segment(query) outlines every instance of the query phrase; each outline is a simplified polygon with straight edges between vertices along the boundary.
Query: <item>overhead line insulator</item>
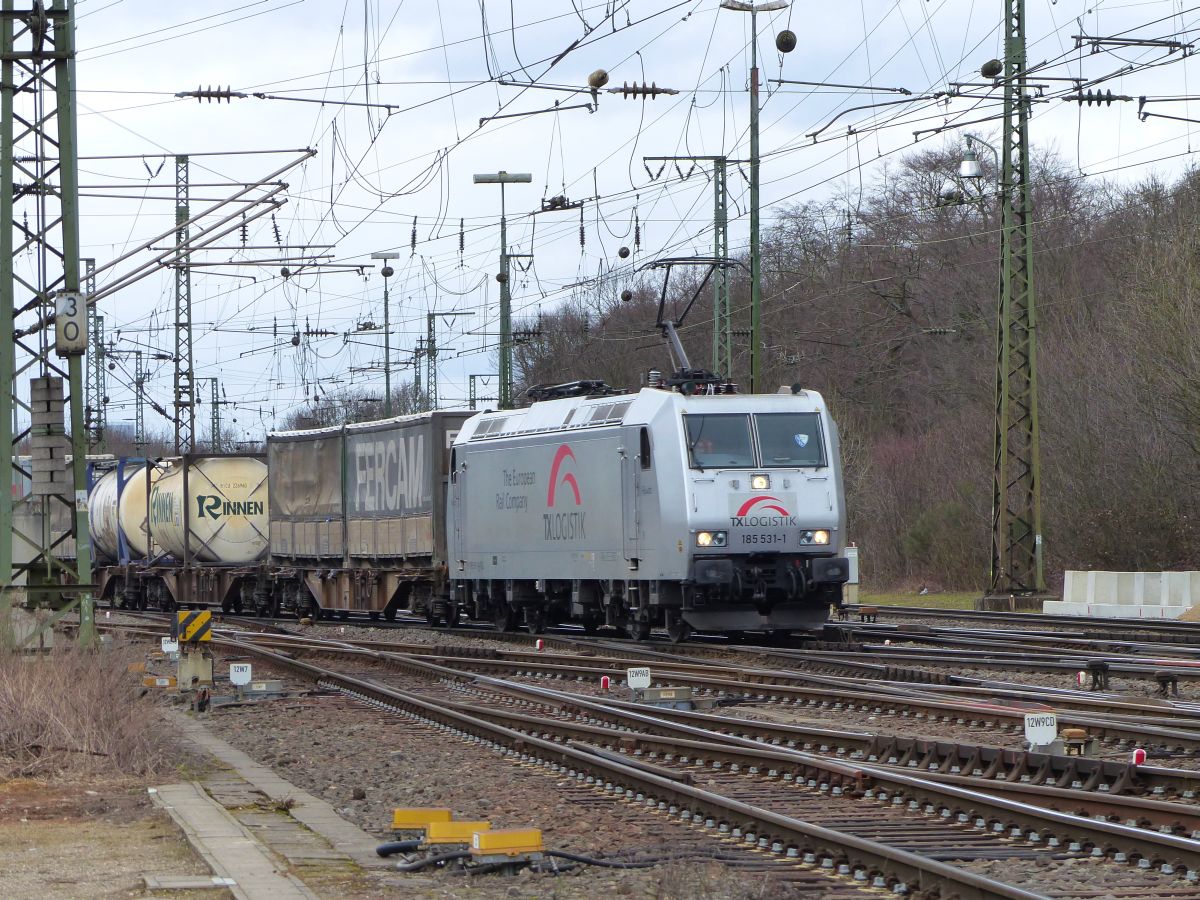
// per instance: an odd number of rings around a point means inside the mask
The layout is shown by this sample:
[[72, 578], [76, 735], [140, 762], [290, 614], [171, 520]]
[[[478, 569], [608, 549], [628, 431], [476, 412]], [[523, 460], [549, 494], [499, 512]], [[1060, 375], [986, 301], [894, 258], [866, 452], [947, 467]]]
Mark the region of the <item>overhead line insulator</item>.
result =
[[680, 91], [669, 88], [660, 88], [653, 81], [650, 85], [635, 83], [631, 84], [623, 83], [620, 88], [610, 88], [608, 92], [614, 94], [620, 94], [623, 98], [640, 97], [649, 97], [654, 99], [659, 95], [677, 95]]

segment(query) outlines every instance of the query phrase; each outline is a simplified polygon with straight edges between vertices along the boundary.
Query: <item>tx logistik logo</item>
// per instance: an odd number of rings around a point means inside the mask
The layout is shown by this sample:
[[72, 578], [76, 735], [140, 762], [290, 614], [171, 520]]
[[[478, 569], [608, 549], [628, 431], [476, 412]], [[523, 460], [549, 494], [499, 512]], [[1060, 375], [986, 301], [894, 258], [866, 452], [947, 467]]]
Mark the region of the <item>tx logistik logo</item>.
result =
[[[796, 517], [789, 513], [779, 498], [767, 495], [760, 495], [749, 498], [741, 505], [731, 520], [733, 527], [780, 527], [797, 525]], [[765, 515], [766, 512], [776, 513], [773, 515]]]
[[[557, 449], [551, 467], [546, 499], [547, 507], [553, 511], [560, 496], [569, 496], [567, 491], [559, 492], [560, 485], [565, 485], [570, 488], [569, 495], [573, 498], [575, 507], [582, 506], [581, 491], [574, 473], [570, 471], [562, 472], [564, 464], [569, 460], [573, 468], [577, 465], [574, 453], [568, 445], [564, 444]], [[543, 513], [544, 539], [548, 541], [562, 541], [586, 539], [585, 524], [585, 513], [580, 511], [566, 512], [551, 512]]]

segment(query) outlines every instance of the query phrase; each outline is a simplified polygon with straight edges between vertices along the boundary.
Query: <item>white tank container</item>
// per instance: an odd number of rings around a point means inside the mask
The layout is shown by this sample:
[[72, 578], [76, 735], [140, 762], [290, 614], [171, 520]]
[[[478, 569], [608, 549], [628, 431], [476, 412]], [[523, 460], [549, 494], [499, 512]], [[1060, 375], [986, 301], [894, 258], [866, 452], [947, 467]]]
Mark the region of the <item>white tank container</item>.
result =
[[[119, 537], [123, 533], [133, 558], [147, 557], [149, 549], [149, 535], [147, 525], [147, 482], [145, 465], [132, 465], [125, 469], [126, 480], [122, 486], [118, 479], [118, 470], [114, 469], [105, 474], [94, 483], [88, 500], [90, 529], [97, 549], [110, 561], [119, 560]], [[150, 474], [151, 482], [157, 481], [163, 470], [154, 467]]]
[[184, 497], [184, 471], [181, 461], [175, 461], [150, 490], [150, 530], [153, 540], [165, 551], [181, 559], [187, 555], [196, 562], [242, 564], [255, 561], [265, 556], [268, 547], [267, 466], [259, 459], [226, 457], [201, 459], [192, 462], [187, 474], [188, 488]]
[[118, 490], [118, 474], [115, 469], [105, 474], [93, 484], [88, 500], [89, 529], [99, 557], [109, 562], [118, 560], [119, 543]]

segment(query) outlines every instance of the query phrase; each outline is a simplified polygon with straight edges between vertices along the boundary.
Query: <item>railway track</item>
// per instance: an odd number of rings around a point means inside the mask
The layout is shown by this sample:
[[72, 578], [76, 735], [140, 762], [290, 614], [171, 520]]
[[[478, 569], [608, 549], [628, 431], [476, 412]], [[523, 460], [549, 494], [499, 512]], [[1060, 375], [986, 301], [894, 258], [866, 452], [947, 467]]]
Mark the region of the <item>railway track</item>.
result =
[[[1121, 761], [1028, 752], [966, 742], [817, 728], [759, 720], [663, 709], [659, 715], [710, 723], [710, 727], [775, 745], [795, 747], [851, 758], [879, 761], [913, 770], [972, 774], [990, 779], [1083, 788], [1115, 794], [1138, 793], [1191, 800], [1200, 795], [1200, 773], [1152, 766], [1135, 767]], [[382, 661], [389, 665], [427, 667], [455, 661], [468, 678], [481, 667], [502, 675], [517, 673], [543, 674], [596, 682], [601, 675], [619, 678], [630, 659], [592, 659], [576, 656], [557, 666], [543, 654], [515, 653], [519, 661], [497, 661], [489, 657], [497, 651], [481, 648], [481, 658], [430, 654], [430, 645], [349, 641], [336, 643], [343, 657]], [[819, 713], [823, 710], [858, 711], [873, 715], [884, 714], [886, 699], [870, 685], [836, 695], [828, 687], [809, 688], [800, 696], [796, 691], [749, 681], [725, 679], [723, 685], [710, 675], [696, 675], [697, 667], [679, 668], [689, 673], [701, 691], [726, 692], [752, 701], [783, 702]], [[917, 724], [974, 723], [1013, 734], [1023, 713], [992, 703], [968, 712], [959, 701], [939, 701], [935, 708], [912, 709], [923, 702], [910, 699], [891, 706], [898, 721], [908, 719]], [[329, 654], [331, 642], [306, 636], [269, 634], [249, 639], [270, 643], [286, 652], [298, 652], [307, 647]], [[1145, 731], [1131, 715], [1128, 721], [1106, 721], [1106, 726], [1145, 739]], [[163, 634], [162, 626], [145, 628], [126, 626], [124, 630], [154, 635]], [[664, 668], [674, 683], [686, 677]], [[1130, 741], [1122, 737], [1115, 746], [1123, 750]], [[1182, 737], [1192, 738], [1193, 730], [1181, 730]], [[1105, 702], [1077, 696], [1080, 702]]]
[[[605, 792], [719, 831], [723, 822], [730, 837], [775, 854], [850, 874], [858, 881], [896, 890], [948, 888], [963, 896], [1027, 896], [1031, 894], [973, 874], [932, 858], [856, 834], [793, 817], [754, 800], [764, 799], [748, 787], [739, 792], [704, 790], [667, 775], [655, 764], [620, 761], [583, 750], [559, 734], [558, 740], [512, 727], [518, 723], [493, 712], [481, 716], [479, 708], [467, 708], [392, 688], [375, 680], [338, 672], [249, 644], [231, 644], [321, 685], [381, 706], [404, 709], [423, 718], [441, 722], [456, 737], [488, 740], [505, 752], [569, 778], [603, 777]], [[1144, 834], [1151, 845], [1140, 845], [1133, 855], [1170, 874], [1190, 872], [1199, 863], [1200, 843], [1122, 826], [1110, 826], [1109, 842], [1124, 828], [1131, 847]], [[997, 846], [989, 858], [1007, 858], [1013, 851], [1008, 830], [993, 829]], [[964, 811], [937, 816], [950, 819], [949, 832], [960, 832]], [[840, 778], [862, 780], [852, 766], [833, 764]], [[953, 854], [953, 837], [944, 827], [936, 842]], [[890, 792], [880, 809], [900, 805], [905, 817], [911, 814], [906, 801], [896, 805]], [[802, 763], [829, 772], [830, 764], [812, 757]], [[1069, 815], [1068, 820], [1103, 830], [1103, 825]], [[1045, 825], [1049, 811], [1031, 812], [1020, 807]], [[1092, 853], [1082, 843], [1075, 853]], [[1026, 834], [1040, 842], [1043, 832]], [[1014, 804], [1008, 811], [1011, 817], [1021, 804]], [[923, 817], [922, 828], [930, 828], [928, 817]], [[755, 756], [763, 748], [746, 748]], [[1046, 838], [1049, 850], [1059, 850]], [[832, 797], [835, 786], [826, 788]]]
[[[754, 669], [678, 665], [662, 667], [661, 674], [673, 684], [716, 695], [742, 697], [815, 708], [859, 710], [876, 715], [893, 715], [918, 722], [935, 721], [1013, 732], [1023, 730], [1025, 712], [1048, 707], [1029, 703], [1006, 705], [986, 699], [988, 692], [985, 688], [976, 698], [944, 697], [906, 685], [856, 682], [834, 677]], [[1102, 715], [1076, 712], [1059, 712], [1061, 724], [1087, 729], [1089, 736], [1119, 749], [1143, 746], [1159, 755], [1200, 753], [1200, 719], [1154, 722], [1147, 717]], [[483, 654], [467, 656], [426, 652], [404, 655], [461, 671], [499, 675], [596, 681], [605, 676], [619, 680], [631, 660], [604, 660], [581, 657], [512, 659]], [[312, 640], [283, 640], [283, 646], [318, 646]], [[354, 644], [347, 642], [342, 652], [353, 652]], [[363, 650], [385, 654], [391, 651]]]
[[[488, 742], [559, 777], [603, 779], [603, 792], [652, 809], [707, 832], [744, 842], [747, 835], [773, 859], [796, 860], [852, 876], [858, 883], [903, 890], [951, 890], [961, 896], [1035, 896], [986, 881], [963, 884], [931, 864], [970, 860], [1035, 859], [1053, 867], [1056, 857], [1127, 863], [1180, 877], [1173, 884], [1193, 884], [1200, 870], [1200, 815], [1186, 802], [1200, 793], [1200, 774], [1090, 760], [793, 726], [704, 713], [657, 709], [607, 699], [599, 700], [512, 680], [518, 673], [559, 682], [619, 672], [632, 658], [599, 655], [600, 647], [573, 639], [576, 656], [487, 648], [472, 656], [414, 642], [335, 641], [281, 633], [220, 633], [217, 644], [347, 695], [415, 715], [468, 740]], [[704, 677], [705, 666], [656, 663], [668, 679]], [[737, 681], [738, 687], [781, 700], [790, 686]], [[421, 690], [388, 684], [391, 672], [417, 676]], [[1189, 896], [1172, 890], [1139, 895]], [[142, 634], [162, 634], [161, 627], [141, 627]], [[1138, 885], [1114, 896], [1139, 896]], [[765, 672], [768, 676], [795, 678], [797, 673]], [[937, 846], [945, 857], [919, 851]], [[321, 664], [299, 657], [320, 653]], [[362, 671], [346, 673], [346, 663]]]
[[[738, 827], [725, 820], [730, 835], [754, 842], [762, 849], [835, 866], [879, 886], [900, 884], [882, 861], [903, 862], [858, 842], [888, 840], [888, 851], [897, 851], [895, 834], [908, 834], [915, 847], [937, 845], [944, 856], [955, 859], [1006, 859], [1066, 853], [1129, 862], [1194, 879], [1200, 859], [1200, 843], [1187, 838], [1081, 817], [951, 784], [851, 762], [839, 762], [792, 750], [767, 748], [757, 741], [670, 723], [654, 714], [625, 711], [554, 692], [419, 663], [430, 677], [452, 676], [527, 695], [532, 703], [576, 704], [625, 719], [606, 736], [551, 718], [509, 712], [489, 704], [455, 702], [413, 694], [360, 675], [350, 675], [279, 654], [262, 646], [232, 642], [233, 646], [331, 688], [392, 708], [400, 700], [410, 709], [454, 720], [452, 732], [478, 738], [480, 721], [508, 733], [505, 748], [557, 773], [580, 778], [584, 770], [596, 772], [597, 760], [578, 757], [585, 742], [609, 754], [599, 756], [600, 771], [620, 765], [620, 777], [662, 794], [669, 782], [676, 804], [618, 782], [605, 781], [606, 789], [636, 802], [666, 803], [687, 819], [720, 830], [720, 812], [752, 817]], [[818, 828], [824, 841], [838, 840], [845, 863], [808, 846], [818, 833], [797, 829], [781, 809], [795, 809], [797, 782], [820, 799], [812, 809], [802, 803], [806, 828]], [[678, 774], [696, 770], [704, 772], [706, 788], [714, 785], [709, 770], [715, 767], [721, 791], [700, 791]], [[634, 723], [676, 733], [651, 737], [630, 731]], [[922, 871], [924, 876], [944, 878], [946, 873]], [[864, 801], [873, 807], [869, 815], [863, 812]], [[872, 876], [870, 865], [885, 866]], [[830, 797], [846, 798], [830, 807]], [[852, 820], [864, 826], [856, 833]], [[1012, 896], [1001, 892], [979, 896]], [[925, 855], [927, 862], [944, 862]]]

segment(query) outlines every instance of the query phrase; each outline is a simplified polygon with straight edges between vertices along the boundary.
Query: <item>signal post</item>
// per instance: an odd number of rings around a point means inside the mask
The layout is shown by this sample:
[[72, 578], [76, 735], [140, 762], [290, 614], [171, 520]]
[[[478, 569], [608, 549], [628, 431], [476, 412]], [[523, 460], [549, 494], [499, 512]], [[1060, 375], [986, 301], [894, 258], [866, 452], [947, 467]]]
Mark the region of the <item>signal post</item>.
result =
[[176, 615], [173, 631], [180, 648], [177, 672], [177, 683], [180, 693], [212, 687], [214, 670], [212, 653], [209, 648], [212, 634], [212, 613], [208, 610], [179, 610]]

